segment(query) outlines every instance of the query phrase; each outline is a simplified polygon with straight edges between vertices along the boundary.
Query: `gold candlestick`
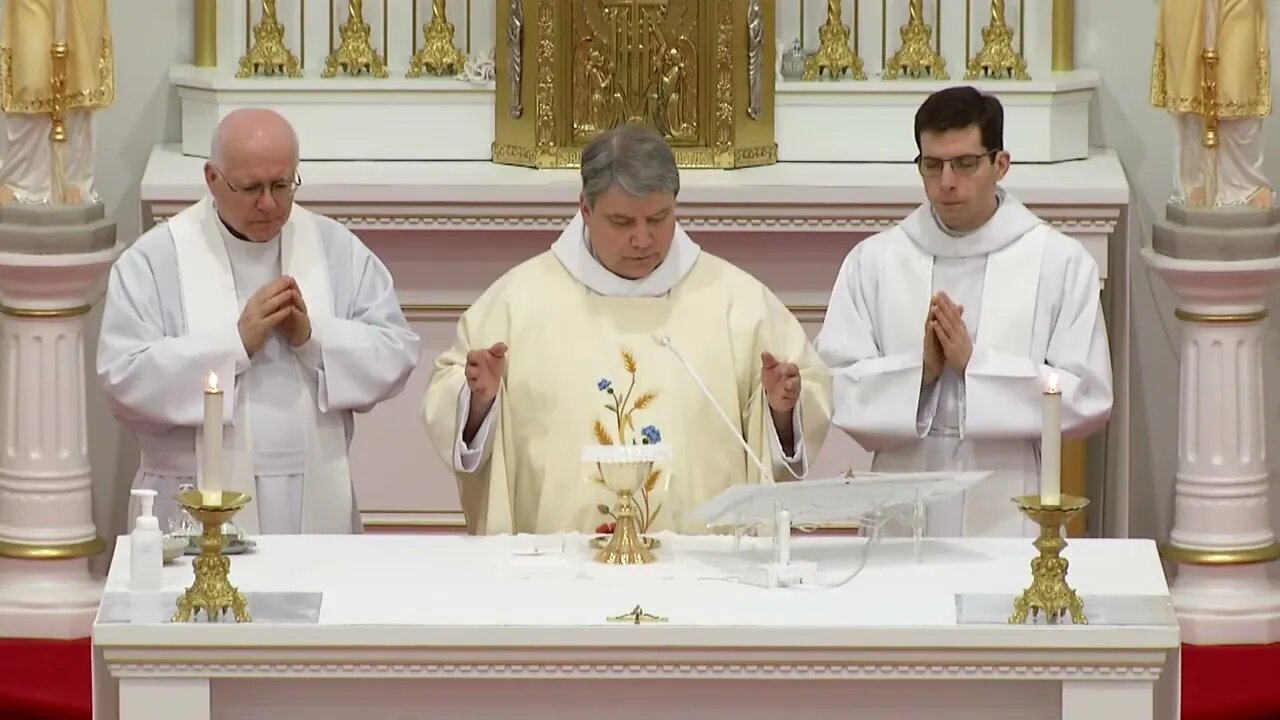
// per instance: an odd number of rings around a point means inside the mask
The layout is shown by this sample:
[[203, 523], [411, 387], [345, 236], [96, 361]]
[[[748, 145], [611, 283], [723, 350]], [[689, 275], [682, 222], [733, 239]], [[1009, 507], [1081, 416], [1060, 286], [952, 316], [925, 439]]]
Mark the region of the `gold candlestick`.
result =
[[217, 621], [228, 611], [232, 612], [236, 622], [251, 622], [245, 598], [229, 581], [230, 559], [222, 553], [222, 528], [237, 512], [248, 504], [251, 498], [248, 494], [222, 491], [212, 498], [206, 499], [205, 494], [198, 490], [190, 490], [177, 495], [177, 502], [202, 524], [201, 553], [193, 561], [195, 581], [179, 598], [173, 622], [190, 622], [197, 618], [200, 610], [204, 610], [208, 621]]
[[820, 46], [818, 51], [807, 59], [802, 80], [811, 81], [819, 79], [824, 69], [835, 80], [847, 72], [856, 80], [867, 80], [862, 60], [849, 46], [851, 29], [842, 22], [841, 0], [828, 0], [826, 22], [819, 28]]
[[370, 40], [371, 28], [363, 19], [363, 0], [349, 0], [349, 8], [348, 17], [339, 30], [341, 41], [339, 47], [333, 50], [326, 59], [325, 67], [321, 73], [324, 78], [335, 77], [339, 68], [351, 75], [359, 75], [366, 72], [377, 78], [384, 78], [388, 77], [385, 59], [372, 48]]
[[903, 75], [914, 78], [949, 79], [944, 60], [931, 45], [932, 29], [923, 21], [923, 0], [910, 0], [908, 23], [900, 28], [901, 47], [886, 64], [883, 73], [884, 79], [895, 79]]
[[276, 0], [263, 0], [260, 20], [253, 30], [254, 44], [248, 53], [240, 58], [237, 78], [247, 78], [253, 75], [286, 75], [290, 77], [301, 77], [300, 61], [284, 46], [284, 27], [277, 19]]
[[433, 0], [432, 20], [423, 27], [425, 46], [410, 61], [407, 76], [412, 78], [421, 76], [425, 72], [436, 76], [454, 75], [462, 71], [466, 62], [466, 56], [454, 43], [454, 25], [447, 20], [445, 0]]
[[1039, 537], [1033, 542], [1040, 555], [1031, 561], [1032, 583], [1015, 602], [1013, 612], [1009, 619], [1009, 624], [1025, 624], [1029, 616], [1034, 618], [1042, 613], [1050, 623], [1055, 623], [1069, 612], [1072, 624], [1083, 625], [1088, 624], [1082, 600], [1066, 582], [1068, 561], [1060, 556], [1067, 545], [1061, 530], [1072, 518], [1089, 504], [1088, 498], [1063, 495], [1058, 505], [1044, 505], [1039, 496], [1022, 496], [1013, 499], [1021, 511], [1041, 527]]
[[217, 67], [217, 9], [216, 0], [195, 0], [193, 30], [193, 62], [196, 67]]
[[1074, 70], [1074, 31], [1075, 17], [1074, 12], [1075, 0], [1053, 0], [1052, 31], [1052, 69], [1056, 72], [1065, 72]]
[[991, 17], [989, 23], [982, 31], [983, 45], [978, 54], [969, 60], [965, 79], [970, 80], [981, 78], [1029, 80], [1025, 59], [1014, 50], [1012, 43], [1012, 28], [1005, 23], [1005, 0], [991, 0]]

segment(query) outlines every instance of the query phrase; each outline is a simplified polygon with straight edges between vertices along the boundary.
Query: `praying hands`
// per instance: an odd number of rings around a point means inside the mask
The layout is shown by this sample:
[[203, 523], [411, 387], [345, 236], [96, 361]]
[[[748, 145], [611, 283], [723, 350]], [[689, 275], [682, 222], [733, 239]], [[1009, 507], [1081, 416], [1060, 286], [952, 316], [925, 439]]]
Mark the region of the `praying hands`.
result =
[[933, 296], [926, 324], [924, 346], [924, 383], [929, 384], [936, 380], [944, 366], [962, 378], [972, 354], [972, 344], [963, 319], [963, 306], [956, 304], [944, 293], [939, 292]]

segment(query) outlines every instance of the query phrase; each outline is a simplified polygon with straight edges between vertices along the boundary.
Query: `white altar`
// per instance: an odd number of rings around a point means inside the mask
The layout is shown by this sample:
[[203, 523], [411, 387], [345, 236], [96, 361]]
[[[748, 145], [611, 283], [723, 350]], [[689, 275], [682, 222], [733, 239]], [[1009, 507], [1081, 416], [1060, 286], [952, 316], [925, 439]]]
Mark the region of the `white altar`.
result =
[[[349, 537], [260, 536], [257, 551], [232, 558], [231, 581], [245, 593], [255, 622], [243, 624], [129, 622], [128, 538], [119, 540], [94, 634], [99, 720], [167, 720], [394, 718], [423, 717], [559, 720], [571, 718], [831, 718], [834, 710], [883, 718], [945, 717], [953, 720], [1152, 719], [1157, 703], [1176, 688], [1178, 632], [1154, 542], [1147, 540], [1073, 540], [1066, 551], [1073, 583], [1091, 616], [1089, 626], [1007, 625], [1012, 599], [1029, 581], [1029, 562], [1036, 550], [1025, 540], [929, 540], [917, 565], [908, 539], [875, 545], [862, 571], [839, 588], [769, 591], [734, 580], [744, 563], [768, 556], [767, 540], [746, 538], [737, 556], [728, 537], [662, 537], [658, 564], [608, 567], [589, 560], [583, 536], [487, 537], [368, 535]], [[843, 579], [862, 561], [863, 539], [799, 536], [793, 543], [793, 559], [818, 561], [821, 576]], [[193, 579], [189, 556], [163, 570], [168, 603]], [[638, 607], [666, 622], [611, 622]]]

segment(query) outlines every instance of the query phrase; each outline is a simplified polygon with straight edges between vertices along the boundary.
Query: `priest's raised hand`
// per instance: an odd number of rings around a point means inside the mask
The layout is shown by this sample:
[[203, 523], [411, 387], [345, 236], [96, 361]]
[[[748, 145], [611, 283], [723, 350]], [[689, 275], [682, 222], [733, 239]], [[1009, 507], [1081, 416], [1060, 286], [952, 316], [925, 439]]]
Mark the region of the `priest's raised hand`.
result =
[[801, 374], [797, 364], [789, 362], [782, 362], [766, 350], [762, 355], [762, 382], [779, 441], [784, 451], [788, 454], [794, 453], [795, 422], [793, 415], [800, 396], [801, 384]]
[[930, 317], [933, 328], [946, 359], [946, 366], [959, 377], [963, 377], [972, 354], [972, 345], [967, 328], [962, 318], [963, 306], [954, 303], [943, 291], [936, 294], [931, 305]]
[[254, 293], [246, 303], [238, 322], [239, 334], [247, 354], [251, 356], [261, 350], [272, 331], [291, 315], [294, 310], [293, 297], [296, 291], [290, 278], [280, 277], [264, 286]]
[[292, 292], [290, 312], [283, 318], [280, 324], [281, 331], [292, 347], [297, 348], [311, 340], [312, 332], [310, 319], [302, 292], [295, 279], [287, 276], [283, 278], [289, 282]]
[[507, 346], [503, 343], [495, 343], [492, 347], [468, 351], [466, 358], [465, 378], [471, 395], [467, 421], [463, 434], [464, 440], [470, 443], [496, 399], [505, 370]]

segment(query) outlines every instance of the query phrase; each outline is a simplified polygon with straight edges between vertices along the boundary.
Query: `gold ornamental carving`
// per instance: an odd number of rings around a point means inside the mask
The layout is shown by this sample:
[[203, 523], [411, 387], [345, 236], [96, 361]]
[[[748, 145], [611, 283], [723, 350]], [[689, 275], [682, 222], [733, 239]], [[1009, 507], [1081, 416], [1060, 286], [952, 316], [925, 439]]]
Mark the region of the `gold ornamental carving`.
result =
[[194, 582], [179, 596], [173, 622], [192, 622], [197, 620], [202, 609], [208, 621], [217, 622], [230, 612], [236, 622], [251, 622], [245, 596], [229, 581], [230, 559], [223, 552], [222, 527], [240, 510], [249, 504], [251, 497], [245, 493], [220, 491], [214, 498], [207, 498], [200, 490], [188, 490], [179, 494], [176, 499], [179, 505], [187, 510], [202, 526], [200, 545], [201, 553], [193, 560]]
[[321, 73], [323, 78], [334, 78], [340, 69], [350, 75], [358, 75], [366, 73], [378, 78], [388, 77], [385, 59], [371, 46], [371, 26], [363, 20], [363, 0], [348, 0], [348, 17], [339, 29], [341, 41], [338, 48], [332, 50], [326, 59], [325, 66]]
[[1020, 510], [1040, 527], [1039, 535], [1033, 544], [1039, 555], [1031, 561], [1032, 582], [1015, 601], [1009, 624], [1026, 624], [1029, 619], [1035, 620], [1043, 617], [1047, 622], [1055, 624], [1069, 616], [1073, 625], [1088, 625], [1082, 598], [1067, 583], [1069, 562], [1060, 556], [1068, 544], [1062, 536], [1062, 528], [1089, 504], [1088, 498], [1063, 495], [1057, 505], [1045, 505], [1038, 496], [1022, 496], [1012, 499]]
[[949, 79], [944, 60], [931, 44], [932, 30], [923, 20], [923, 0], [909, 0], [909, 20], [900, 30], [902, 45], [886, 64], [883, 73], [884, 79], [894, 79], [904, 76], [915, 78]]
[[820, 46], [818, 51], [807, 59], [802, 80], [811, 81], [819, 79], [825, 70], [832, 79], [837, 79], [847, 72], [856, 80], [867, 80], [862, 59], [850, 47], [851, 28], [842, 22], [842, 0], [828, 0], [826, 21], [819, 29]]
[[445, 0], [432, 0], [432, 17], [429, 23], [423, 27], [425, 46], [411, 59], [407, 77], [418, 77], [425, 73], [438, 76], [455, 75], [462, 71], [466, 63], [466, 56], [454, 43], [455, 27], [447, 18]]
[[775, 62], [773, 2], [762, 0], [498, 0], [495, 33], [500, 39], [496, 64], [508, 74], [497, 86], [496, 133], [492, 156], [495, 162], [536, 167], [577, 167], [582, 147], [599, 133], [627, 122], [650, 126], [666, 138], [682, 167], [735, 167], [776, 163], [773, 121]]
[[1026, 61], [1013, 47], [1013, 30], [1006, 22], [1005, 0], [992, 0], [990, 23], [982, 29], [983, 45], [978, 54], [969, 60], [965, 79], [972, 80], [981, 78], [990, 79], [1004, 79], [1029, 80]]
[[278, 21], [277, 8], [277, 0], [263, 0], [260, 19], [253, 29], [254, 42], [248, 53], [240, 58], [238, 71], [236, 77], [241, 79], [256, 75], [286, 75], [290, 77], [301, 77], [300, 61], [284, 45], [284, 26]]

